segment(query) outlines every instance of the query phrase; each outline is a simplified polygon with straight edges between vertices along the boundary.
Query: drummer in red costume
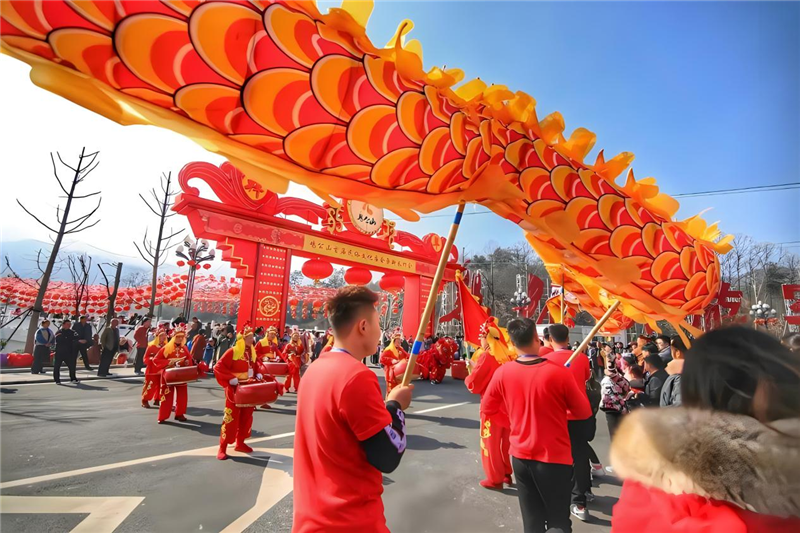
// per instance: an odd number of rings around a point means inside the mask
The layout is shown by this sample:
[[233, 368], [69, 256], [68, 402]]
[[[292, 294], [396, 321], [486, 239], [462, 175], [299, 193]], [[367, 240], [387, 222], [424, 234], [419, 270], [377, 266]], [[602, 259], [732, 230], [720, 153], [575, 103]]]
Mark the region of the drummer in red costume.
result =
[[284, 348], [282, 356], [283, 360], [289, 364], [289, 373], [284, 383], [285, 390], [289, 392], [293, 383], [296, 391], [294, 392], [299, 392], [300, 374], [300, 369], [304, 361], [305, 348], [300, 335], [299, 329], [295, 326], [292, 330], [291, 340]]
[[[271, 325], [267, 330], [267, 335], [255, 344], [255, 351], [259, 365], [272, 362], [281, 361], [281, 353], [278, 345], [277, 328]], [[264, 404], [259, 407], [265, 410], [271, 409], [270, 404]], [[268, 372], [261, 366], [261, 372], [264, 376], [268, 376]], [[280, 385], [280, 393], [282, 394], [284, 386]]]
[[[500, 415], [487, 416], [483, 413], [483, 397], [481, 403], [481, 423], [480, 444], [482, 464], [486, 478], [479, 483], [484, 488], [499, 490], [503, 488], [503, 483], [510, 484], [512, 471], [510, 456], [510, 431], [508, 419]], [[493, 317], [491, 317], [481, 328], [482, 351], [470, 374], [465, 378], [465, 383], [470, 392], [483, 396], [495, 372], [503, 364], [512, 361], [514, 357]]]
[[225, 405], [220, 437], [220, 446], [217, 456], [219, 460], [227, 459], [227, 445], [236, 442], [235, 451], [247, 453], [252, 452], [252, 448], [245, 444], [245, 439], [250, 437], [253, 418], [254, 407], [237, 407], [234, 400], [237, 386], [251, 379], [263, 380], [254, 346], [254, 333], [252, 328], [249, 324], [245, 325], [234, 346], [225, 352], [214, 367], [214, 375], [219, 384], [225, 389]]
[[399, 383], [398, 379], [402, 381], [402, 376], [395, 376], [394, 365], [409, 358], [409, 354], [401, 347], [402, 335], [400, 328], [396, 328], [392, 335], [391, 342], [383, 351], [380, 360], [380, 364], [384, 366], [386, 385], [386, 395]]
[[160, 326], [156, 332], [154, 340], [148, 344], [143, 359], [146, 366], [145, 373], [145, 379], [142, 391], [142, 407], [146, 408], [150, 408], [149, 401], [154, 400], [154, 405], [158, 406], [160, 402], [161, 376], [160, 370], [157, 370], [152, 361], [162, 347], [166, 345], [168, 338], [165, 326]]
[[[185, 347], [186, 333], [185, 325], [181, 325], [176, 328], [171, 339], [156, 355], [151, 361], [155, 368], [161, 375], [161, 392], [158, 419], [159, 424], [168, 419], [172, 411], [173, 403], [176, 403], [175, 420], [180, 421], [187, 421], [185, 414], [188, 402], [188, 387], [186, 383], [172, 386], [166, 384], [163, 371], [168, 368], [174, 368], [184, 366], [194, 366], [189, 350]], [[177, 393], [177, 400], [174, 399]]]
[[275, 326], [270, 326], [267, 330], [267, 335], [255, 345], [255, 350], [259, 360], [263, 362], [273, 362], [280, 359], [280, 351], [278, 346], [277, 329]]

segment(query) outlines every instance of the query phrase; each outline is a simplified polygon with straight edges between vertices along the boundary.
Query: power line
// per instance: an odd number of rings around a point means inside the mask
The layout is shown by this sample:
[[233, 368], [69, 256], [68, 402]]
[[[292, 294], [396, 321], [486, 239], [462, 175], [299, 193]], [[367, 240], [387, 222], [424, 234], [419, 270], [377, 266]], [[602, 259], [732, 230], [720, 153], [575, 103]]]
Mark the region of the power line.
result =
[[[794, 182], [792, 183], [743, 187], [739, 188], [715, 190], [689, 193], [681, 193], [672, 195], [673, 198], [683, 198], [720, 195], [749, 193], [754, 192], [767, 192], [800, 189], [800, 182]], [[466, 216], [490, 214], [494, 214], [494, 212], [489, 210], [481, 211], [464, 212], [463, 215]], [[432, 214], [428, 215], [420, 215], [420, 218], [433, 218], [452, 217], [452, 214]]]

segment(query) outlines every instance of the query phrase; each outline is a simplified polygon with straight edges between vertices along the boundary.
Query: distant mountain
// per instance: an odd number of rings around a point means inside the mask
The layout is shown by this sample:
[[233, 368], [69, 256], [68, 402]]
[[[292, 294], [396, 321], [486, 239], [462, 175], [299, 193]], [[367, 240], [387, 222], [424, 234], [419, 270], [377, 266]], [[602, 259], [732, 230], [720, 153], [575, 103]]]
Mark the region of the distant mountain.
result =
[[[121, 261], [123, 265], [122, 278], [122, 286], [127, 285], [126, 281], [137, 278], [142, 279], [144, 284], [150, 283], [151, 267], [141, 259], [128, 256], [118, 256], [101, 250], [87, 243], [79, 242], [69, 242], [62, 245], [60, 252], [60, 269], [57, 265], [52, 276], [53, 281], [72, 281], [65, 257], [85, 253], [92, 258], [92, 266], [90, 283], [102, 283], [102, 277], [95, 265]], [[3, 276], [10, 275], [6, 265], [6, 257], [12, 269], [22, 278], [39, 278], [41, 274], [36, 265], [37, 251], [42, 250], [41, 260], [42, 268], [46, 266], [52, 247], [52, 243], [31, 239], [15, 241], [0, 242], [0, 270]], [[219, 260], [214, 262], [211, 270], [206, 272], [226, 276], [232, 275], [233, 271], [227, 264]], [[186, 268], [177, 267], [174, 260], [168, 260], [161, 268], [159, 273], [174, 273], [185, 272]]]

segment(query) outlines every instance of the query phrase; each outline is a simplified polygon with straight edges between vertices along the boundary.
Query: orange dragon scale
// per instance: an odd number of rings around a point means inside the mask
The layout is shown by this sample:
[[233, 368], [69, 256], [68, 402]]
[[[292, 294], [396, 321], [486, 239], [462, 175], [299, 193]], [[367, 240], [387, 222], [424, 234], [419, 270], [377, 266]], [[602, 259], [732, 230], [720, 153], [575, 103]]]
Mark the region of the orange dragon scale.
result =
[[522, 227], [531, 245], [547, 264], [553, 279], [576, 297], [579, 306], [599, 318], [614, 300], [622, 302], [607, 330], [663, 320], [690, 330], [683, 319], [702, 310], [718, 293], [720, 281], [718, 254], [728, 251], [730, 239], [698, 217], [676, 222], [677, 201], [660, 192], [652, 178], [636, 180], [629, 170], [623, 186], [614, 181], [634, 159], [628, 152], [606, 160], [601, 151], [593, 165], [583, 161], [595, 143], [595, 135], [581, 127], [565, 138], [563, 117], [557, 113], [538, 119], [532, 96], [478, 80], [462, 83], [463, 73], [456, 69], [423, 71], [420, 44], [404, 38], [413, 25], [405, 20], [387, 47], [375, 47], [364, 31], [372, 6], [369, 2], [349, 1], [323, 15], [311, 0], [205, 2], [197, 0], [4, 0], [0, 5], [1, 51], [30, 64], [33, 83], [122, 124], [149, 124], [169, 128], [224, 156], [256, 182], [282, 192], [291, 180], [324, 195], [365, 200], [410, 218], [463, 201], [479, 203]]

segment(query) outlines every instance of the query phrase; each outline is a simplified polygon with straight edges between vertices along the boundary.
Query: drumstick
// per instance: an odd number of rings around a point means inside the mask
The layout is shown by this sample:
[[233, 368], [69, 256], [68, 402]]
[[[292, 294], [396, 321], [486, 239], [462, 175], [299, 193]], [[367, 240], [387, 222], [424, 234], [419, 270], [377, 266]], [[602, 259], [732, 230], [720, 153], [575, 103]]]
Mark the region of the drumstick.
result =
[[440, 257], [439, 261], [431, 287], [427, 302], [422, 315], [417, 333], [405, 372], [403, 376], [402, 385], [407, 386], [411, 379], [416, 360], [421, 350], [424, 338], [424, 334], [436, 304], [438, 289], [444, 274], [445, 269], [463, 214], [465, 203], [460, 202]]

